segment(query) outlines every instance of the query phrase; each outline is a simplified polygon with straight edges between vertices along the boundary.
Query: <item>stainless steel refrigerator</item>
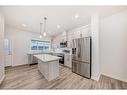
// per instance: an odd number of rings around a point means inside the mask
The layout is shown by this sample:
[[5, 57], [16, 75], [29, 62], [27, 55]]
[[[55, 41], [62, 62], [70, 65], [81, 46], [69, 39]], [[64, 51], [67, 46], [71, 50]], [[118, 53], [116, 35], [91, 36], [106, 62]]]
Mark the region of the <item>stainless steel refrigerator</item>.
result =
[[85, 77], [87, 78], [91, 78], [91, 41], [92, 43], [91, 37], [86, 37], [84, 38], [75, 39], [73, 40], [72, 49], [72, 72], [73, 72], [80, 75]]

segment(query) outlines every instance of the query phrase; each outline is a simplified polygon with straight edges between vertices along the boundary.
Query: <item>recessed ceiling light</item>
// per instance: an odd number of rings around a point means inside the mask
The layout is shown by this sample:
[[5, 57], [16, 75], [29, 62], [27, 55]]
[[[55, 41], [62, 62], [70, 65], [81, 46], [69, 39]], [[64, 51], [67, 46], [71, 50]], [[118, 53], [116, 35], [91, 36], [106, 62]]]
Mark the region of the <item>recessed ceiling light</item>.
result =
[[23, 28], [24, 27], [28, 26], [26, 24], [22, 24]]
[[80, 18], [79, 17], [79, 15], [77, 14], [73, 17], [76, 19]]
[[60, 27], [60, 25], [57, 25], [58, 30]]

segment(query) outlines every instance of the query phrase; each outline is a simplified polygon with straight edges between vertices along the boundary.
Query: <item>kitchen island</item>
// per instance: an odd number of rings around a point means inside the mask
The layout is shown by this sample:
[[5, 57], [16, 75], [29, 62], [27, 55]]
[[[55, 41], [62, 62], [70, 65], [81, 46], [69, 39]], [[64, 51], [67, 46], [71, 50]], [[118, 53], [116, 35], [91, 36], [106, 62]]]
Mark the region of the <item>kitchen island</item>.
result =
[[38, 62], [36, 57], [34, 55], [47, 54], [57, 56], [65, 53], [61, 52], [53, 51], [49, 50], [51, 51], [30, 51], [27, 53], [28, 57], [28, 64], [34, 64]]
[[60, 57], [55, 56], [47, 54], [37, 54], [39, 55], [34, 55], [34, 58], [35, 56], [38, 60], [38, 67], [39, 71], [43, 74], [45, 78], [49, 81], [56, 79], [58, 76], [59, 78], [59, 61]]
[[45, 54], [50, 54], [51, 56], [52, 52], [53, 51], [30, 51], [27, 53], [28, 57], [28, 64], [33, 64], [37, 63], [37, 58], [34, 57], [34, 55]]

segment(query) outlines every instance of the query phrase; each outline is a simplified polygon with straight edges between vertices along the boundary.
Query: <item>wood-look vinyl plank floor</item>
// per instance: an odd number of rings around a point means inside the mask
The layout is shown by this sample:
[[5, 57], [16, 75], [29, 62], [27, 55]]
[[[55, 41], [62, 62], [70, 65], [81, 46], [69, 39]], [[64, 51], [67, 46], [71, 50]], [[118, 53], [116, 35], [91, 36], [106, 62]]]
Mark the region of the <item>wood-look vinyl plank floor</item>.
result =
[[5, 71], [6, 76], [3, 82], [0, 86], [0, 89], [127, 89], [127, 83], [114, 79], [110, 78], [111, 77], [107, 77], [103, 75], [102, 74], [98, 82], [91, 79], [87, 79], [72, 72], [71, 69], [68, 68], [60, 65], [60, 74], [59, 78], [56, 79], [49, 82], [45, 79], [43, 75], [38, 71], [37, 65], [26, 65], [22, 66], [10, 67], [6, 68], [6, 73]]

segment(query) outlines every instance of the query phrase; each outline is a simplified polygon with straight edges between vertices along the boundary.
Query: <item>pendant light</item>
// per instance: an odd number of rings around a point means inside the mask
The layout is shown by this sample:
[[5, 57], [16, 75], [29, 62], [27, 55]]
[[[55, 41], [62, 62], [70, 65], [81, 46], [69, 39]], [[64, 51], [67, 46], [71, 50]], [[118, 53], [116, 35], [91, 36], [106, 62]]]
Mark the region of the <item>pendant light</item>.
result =
[[42, 38], [42, 23], [40, 23], [40, 38]]
[[43, 36], [44, 36], [48, 35], [46, 33], [46, 22], [47, 18], [45, 16], [44, 19], [44, 31]]

